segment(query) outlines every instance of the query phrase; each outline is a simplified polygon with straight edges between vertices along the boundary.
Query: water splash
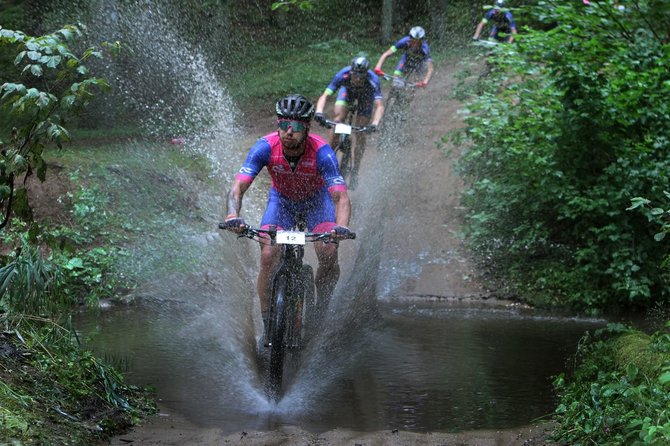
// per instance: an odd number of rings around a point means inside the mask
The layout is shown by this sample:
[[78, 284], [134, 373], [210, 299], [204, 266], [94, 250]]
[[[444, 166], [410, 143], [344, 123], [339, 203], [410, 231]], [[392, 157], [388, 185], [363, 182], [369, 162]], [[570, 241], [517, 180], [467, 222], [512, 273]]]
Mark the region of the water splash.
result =
[[81, 0], [70, 1], [56, 0], [52, 9], [43, 14], [43, 27], [48, 27], [67, 22], [81, 22], [87, 29], [87, 44], [99, 46], [101, 41], [120, 41], [123, 49], [117, 59], [105, 60], [101, 75], [109, 80], [113, 90], [92, 106], [90, 113], [100, 126], [138, 126], [143, 136], [179, 146], [184, 149], [207, 157], [214, 167], [214, 174], [227, 172], [231, 161], [238, 157], [233, 143], [240, 135], [235, 126], [239, 113], [218, 74], [225, 71], [224, 63], [207, 44], [206, 39], [195, 43], [181, 33], [185, 18], [173, 4], [152, 0], [128, 2], [105, 0], [89, 2]]

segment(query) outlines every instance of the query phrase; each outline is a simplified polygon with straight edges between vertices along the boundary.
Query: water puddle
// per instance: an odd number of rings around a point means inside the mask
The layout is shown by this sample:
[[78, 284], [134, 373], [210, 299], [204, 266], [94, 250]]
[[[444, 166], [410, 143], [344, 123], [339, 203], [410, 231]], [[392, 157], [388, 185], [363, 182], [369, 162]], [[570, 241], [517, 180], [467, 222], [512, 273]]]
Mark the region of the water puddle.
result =
[[283, 425], [298, 425], [304, 429], [317, 432], [338, 427], [362, 431], [393, 429], [416, 431], [454, 431], [476, 429], [503, 429], [523, 425], [552, 411], [555, 403], [551, 387], [551, 377], [564, 370], [579, 338], [588, 330], [605, 324], [600, 320], [556, 317], [506, 308], [476, 308], [448, 305], [438, 302], [387, 303], [379, 305], [373, 318], [356, 321], [352, 313], [331, 319], [331, 323], [303, 354], [290, 375], [292, 383], [284, 399], [277, 405], [269, 404], [263, 394], [254, 359], [254, 328], [248, 317], [234, 317], [213, 305], [204, 306], [183, 302], [146, 299], [144, 303], [81, 316], [76, 324], [95, 350], [126, 369], [129, 382], [154, 386], [163, 404], [202, 427], [214, 427], [233, 432], [244, 430], [271, 430]]

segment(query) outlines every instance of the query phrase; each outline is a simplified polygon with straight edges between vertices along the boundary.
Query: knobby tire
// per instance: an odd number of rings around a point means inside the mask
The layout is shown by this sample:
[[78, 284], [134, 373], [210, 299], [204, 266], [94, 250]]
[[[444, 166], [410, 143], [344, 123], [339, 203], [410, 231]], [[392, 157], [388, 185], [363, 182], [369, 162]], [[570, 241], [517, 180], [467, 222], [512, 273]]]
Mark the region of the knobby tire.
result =
[[301, 291], [303, 306], [302, 328], [306, 338], [311, 337], [316, 331], [319, 323], [315, 289], [313, 268], [309, 265], [303, 265], [301, 276]]
[[342, 154], [340, 162], [340, 172], [345, 180], [345, 182], [349, 183], [351, 179], [351, 175], [353, 170], [353, 162], [351, 142], [351, 138], [347, 135], [343, 135], [338, 145], [338, 149]]
[[275, 279], [273, 290], [273, 304], [269, 337], [270, 347], [269, 345], [270, 353], [268, 388], [270, 395], [277, 401], [281, 395], [281, 390], [285, 352], [285, 347], [284, 336], [286, 329], [286, 317], [287, 291], [288, 285], [286, 276], [283, 274], [278, 274]]

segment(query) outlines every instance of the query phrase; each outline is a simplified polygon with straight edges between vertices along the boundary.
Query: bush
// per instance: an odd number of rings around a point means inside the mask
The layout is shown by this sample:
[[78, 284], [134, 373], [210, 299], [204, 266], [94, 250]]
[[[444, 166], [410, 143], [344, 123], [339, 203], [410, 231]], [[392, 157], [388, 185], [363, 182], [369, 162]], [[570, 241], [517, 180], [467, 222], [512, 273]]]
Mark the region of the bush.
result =
[[471, 145], [459, 165], [469, 184], [464, 200], [468, 207], [469, 242], [490, 269], [510, 286], [511, 292], [540, 301], [592, 312], [618, 308], [646, 308], [668, 297], [670, 290], [660, 265], [670, 251], [654, 241], [655, 230], [641, 214], [627, 211], [631, 198], [641, 196], [655, 202], [664, 199], [663, 191], [670, 190], [670, 84], [666, 68], [670, 60], [667, 29], [659, 24], [670, 18], [668, 2], [648, 1], [637, 2], [638, 7], [620, 12], [608, 1], [585, 6], [579, 2], [539, 2], [538, 7], [524, 10], [547, 30], [527, 30], [518, 38], [518, 44], [498, 46], [488, 62], [490, 71], [470, 101], [467, 133]]
[[555, 439], [571, 445], [627, 446], [646, 445], [666, 445], [670, 440], [670, 334], [666, 331], [660, 331], [650, 336], [620, 325], [612, 325], [582, 339], [577, 355], [577, 364], [574, 375], [568, 379], [564, 374], [557, 377], [554, 384], [560, 398], [560, 403], [556, 410], [555, 416], [558, 426], [555, 432]]

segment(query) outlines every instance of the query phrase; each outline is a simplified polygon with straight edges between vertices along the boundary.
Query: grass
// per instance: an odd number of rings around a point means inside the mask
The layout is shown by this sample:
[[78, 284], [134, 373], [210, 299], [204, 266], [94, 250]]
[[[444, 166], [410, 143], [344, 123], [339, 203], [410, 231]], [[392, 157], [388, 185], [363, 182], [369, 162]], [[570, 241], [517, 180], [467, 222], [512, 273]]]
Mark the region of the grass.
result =
[[246, 55], [250, 61], [239, 65], [253, 67], [253, 71], [243, 71], [241, 75], [232, 77], [227, 80], [228, 89], [236, 102], [251, 100], [256, 103], [277, 99], [281, 95], [293, 92], [298, 92], [314, 99], [322, 93], [336, 72], [349, 64], [354, 57], [365, 54], [374, 65], [383, 50], [371, 39], [360, 39], [355, 42], [335, 39], [328, 41], [310, 44], [300, 48], [276, 48], [264, 45], [253, 45]]
[[[80, 349], [72, 337], [73, 331], [48, 319], [20, 317], [13, 320], [11, 333], [6, 331], [0, 337], [0, 345], [7, 354], [0, 360], [0, 434], [3, 444], [52, 444], [67, 445], [98, 444], [111, 435], [126, 429], [143, 416], [156, 410], [149, 398], [149, 394], [135, 387], [125, 384], [120, 374], [96, 358], [92, 353]], [[7, 322], [3, 317], [0, 322]]]
[[[61, 265], [61, 273], [52, 281], [42, 271], [48, 262], [27, 247], [7, 253], [5, 271], [11, 273], [18, 266], [26, 272], [7, 289], [14, 301], [9, 301], [7, 292], [0, 299], [0, 351], [9, 353], [0, 357], [0, 438], [19, 444], [33, 442], [40, 444], [96, 444], [113, 434], [124, 430], [154, 409], [147, 392], [124, 383], [122, 376], [91, 352], [80, 348], [74, 331], [67, 324], [68, 305], [45, 306], [53, 300], [52, 282], [59, 292], [88, 298], [92, 295], [114, 296], [125, 287], [148, 280], [143, 274], [157, 275], [189, 270], [195, 267], [187, 247], [177, 256], [173, 255], [177, 246], [183, 245], [181, 228], [207, 225], [193, 199], [205, 185], [211, 186], [209, 161], [203, 156], [184, 151], [180, 147], [149, 141], [131, 141], [125, 144], [67, 146], [61, 150], [50, 150], [44, 155], [52, 168], [48, 173], [46, 193], [33, 197], [38, 208], [59, 201], [63, 216], [41, 221], [44, 239], [56, 239], [60, 248], [45, 249], [48, 259]], [[67, 193], [59, 198], [50, 195], [48, 186], [65, 182]], [[4, 231], [3, 242], [17, 244], [17, 240]]]

